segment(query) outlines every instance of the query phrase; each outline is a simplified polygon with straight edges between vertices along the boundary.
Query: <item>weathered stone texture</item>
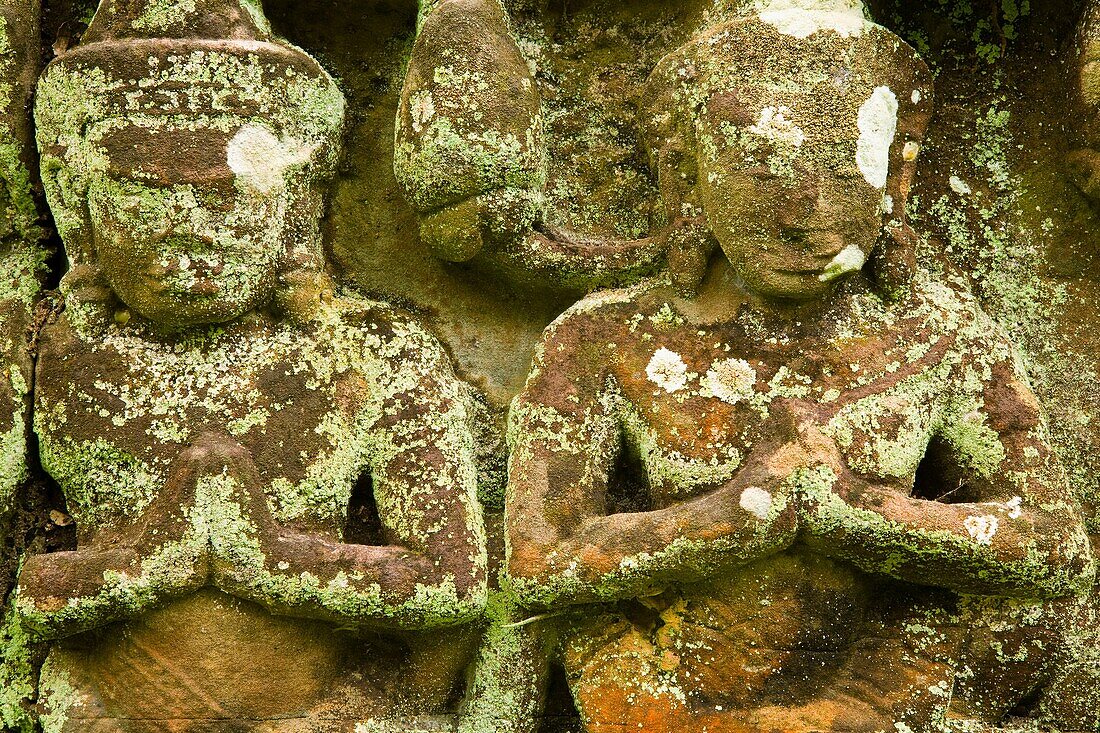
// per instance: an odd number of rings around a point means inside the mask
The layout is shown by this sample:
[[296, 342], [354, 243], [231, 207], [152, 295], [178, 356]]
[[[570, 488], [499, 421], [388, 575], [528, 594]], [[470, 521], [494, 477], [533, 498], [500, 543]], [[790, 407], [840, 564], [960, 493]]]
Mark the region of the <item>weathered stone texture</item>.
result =
[[1100, 596], [1095, 586], [1100, 482], [1100, 5], [1092, 0], [866, 0], [49, 0], [0, 3], [0, 729], [25, 732], [646, 733], [991, 733], [1100, 731]]

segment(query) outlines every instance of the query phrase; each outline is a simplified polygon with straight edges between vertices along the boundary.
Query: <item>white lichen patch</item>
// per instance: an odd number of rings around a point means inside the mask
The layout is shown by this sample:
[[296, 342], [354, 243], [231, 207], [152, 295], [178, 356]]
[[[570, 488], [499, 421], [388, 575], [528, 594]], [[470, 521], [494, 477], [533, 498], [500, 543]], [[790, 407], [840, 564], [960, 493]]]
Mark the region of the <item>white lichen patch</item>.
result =
[[714, 362], [704, 377], [703, 386], [714, 396], [721, 400], [730, 404], [735, 404], [753, 396], [756, 379], [757, 375], [753, 367], [746, 361], [742, 359], [726, 359]]
[[853, 37], [861, 35], [868, 21], [862, 0], [756, 0], [755, 8], [761, 20], [774, 27], [781, 33], [803, 39], [821, 31], [831, 31], [843, 37]]
[[830, 281], [848, 273], [860, 270], [866, 262], [866, 254], [855, 244], [847, 246], [830, 261], [818, 278], [822, 282]]
[[283, 186], [287, 172], [304, 164], [312, 158], [315, 152], [314, 148], [289, 137], [279, 138], [262, 125], [249, 123], [242, 126], [227, 145], [227, 166], [242, 180], [263, 193], [269, 193]]
[[410, 110], [411, 126], [414, 132], [419, 134], [424, 130], [426, 125], [435, 117], [436, 109], [432, 95], [428, 90], [421, 90], [412, 96], [410, 100]]
[[1004, 504], [1008, 510], [1008, 517], [1011, 519], [1016, 519], [1020, 517], [1022, 513], [1021, 505], [1022, 501], [1022, 497], [1016, 496]]
[[857, 142], [856, 161], [858, 168], [869, 184], [879, 189], [885, 188], [888, 174], [889, 160], [889, 151], [895, 136], [897, 124], [898, 103], [895, 95], [889, 87], [879, 85], [861, 106], [858, 114], [857, 123], [860, 135]]
[[685, 387], [687, 383], [687, 365], [678, 354], [662, 346], [653, 355], [646, 368], [646, 375], [649, 380], [669, 393], [673, 393]]
[[952, 175], [949, 179], [949, 186], [954, 192], [962, 196], [969, 195], [972, 191], [971, 187], [964, 181], [956, 175]]
[[983, 515], [981, 516], [968, 516], [964, 522], [964, 526], [970, 536], [978, 543], [983, 545], [987, 545], [991, 544], [999, 525], [999, 520], [996, 516], [990, 515]]
[[758, 487], [750, 486], [743, 491], [740, 497], [739, 502], [740, 507], [746, 511], [752, 514], [761, 520], [767, 520], [772, 507], [772, 495], [767, 491]]
[[761, 110], [756, 123], [747, 128], [748, 132], [763, 138], [774, 144], [795, 147], [801, 146], [805, 139], [805, 133], [789, 119], [791, 112], [790, 108], [786, 106], [767, 106]]

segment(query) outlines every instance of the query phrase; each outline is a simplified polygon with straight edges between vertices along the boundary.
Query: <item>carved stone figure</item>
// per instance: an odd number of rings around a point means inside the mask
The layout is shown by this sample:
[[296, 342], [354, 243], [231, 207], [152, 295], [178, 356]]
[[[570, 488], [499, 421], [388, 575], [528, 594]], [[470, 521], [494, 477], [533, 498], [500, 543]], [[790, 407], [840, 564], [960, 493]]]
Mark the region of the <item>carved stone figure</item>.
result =
[[[26, 455], [28, 443], [32, 366], [28, 345], [35, 299], [40, 288], [47, 251], [41, 244], [44, 234], [35, 197], [34, 144], [32, 127], [26, 111], [38, 72], [39, 7], [37, 3], [8, 3], [0, 3], [0, 361], [4, 377], [0, 381], [0, 537], [4, 534], [17, 502], [17, 494], [28, 474]], [[6, 589], [9, 578], [2, 577], [0, 587]], [[6, 568], [10, 559], [3, 556], [0, 566]]]
[[[1058, 632], [1050, 624], [1021, 622], [1026, 609], [1043, 618], [1044, 600], [1087, 590], [1095, 570], [1080, 510], [1049, 443], [1040, 409], [1010, 342], [978, 305], [960, 274], [929, 254], [916, 263], [917, 237], [905, 222], [905, 202], [931, 105], [930, 74], [910, 47], [847, 3], [762, 2], [755, 15], [715, 26], [663, 60], [651, 76], [652, 153], [668, 199], [705, 219], [722, 250], [690, 296], [666, 277], [584, 299], [548, 328], [525, 389], [513, 404], [507, 536], [512, 587], [558, 642], [571, 692], [587, 731], [926, 731], [998, 723], [1041, 684], [1046, 667], [1031, 651], [1057, 648]], [[1005, 653], [978, 659], [976, 634]]]
[[575, 222], [557, 222], [546, 192], [554, 183], [540, 85], [519, 46], [505, 4], [498, 0], [446, 0], [421, 3], [418, 35], [410, 57], [397, 116], [394, 170], [409, 200], [420, 215], [420, 236], [436, 255], [450, 262], [473, 262], [525, 287], [577, 290], [625, 282], [655, 271], [668, 256], [673, 263], [698, 257], [697, 221], [667, 206], [657, 213], [651, 230], [636, 238], [586, 231]]
[[[486, 597], [486, 551], [464, 395], [443, 349], [417, 321], [382, 304], [335, 290], [324, 272], [319, 229], [323, 187], [335, 167], [345, 103], [333, 80], [307, 54], [274, 36], [257, 4], [244, 0], [165, 3], [104, 0], [79, 46], [50, 63], [38, 86], [36, 117], [44, 185], [69, 258], [63, 305], [41, 330], [33, 398], [42, 467], [59, 484], [78, 532], [75, 549], [26, 557], [12, 607], [30, 642], [46, 641], [49, 649], [38, 684], [40, 723], [49, 731], [347, 731], [403, 729], [402, 718], [451, 712], [478, 637], [466, 623], [479, 617]], [[10, 653], [9, 680], [22, 661]]]

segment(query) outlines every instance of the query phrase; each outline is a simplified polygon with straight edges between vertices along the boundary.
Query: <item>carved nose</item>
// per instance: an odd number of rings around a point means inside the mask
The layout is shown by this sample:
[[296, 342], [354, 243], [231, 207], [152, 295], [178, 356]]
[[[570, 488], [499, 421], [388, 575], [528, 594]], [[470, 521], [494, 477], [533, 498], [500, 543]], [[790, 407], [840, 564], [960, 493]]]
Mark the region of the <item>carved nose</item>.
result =
[[819, 182], [815, 179], [807, 176], [799, 181], [796, 188], [791, 190], [777, 217], [781, 230], [797, 230], [810, 228], [813, 219], [817, 219], [817, 214], [827, 209], [828, 204], [822, 192]]

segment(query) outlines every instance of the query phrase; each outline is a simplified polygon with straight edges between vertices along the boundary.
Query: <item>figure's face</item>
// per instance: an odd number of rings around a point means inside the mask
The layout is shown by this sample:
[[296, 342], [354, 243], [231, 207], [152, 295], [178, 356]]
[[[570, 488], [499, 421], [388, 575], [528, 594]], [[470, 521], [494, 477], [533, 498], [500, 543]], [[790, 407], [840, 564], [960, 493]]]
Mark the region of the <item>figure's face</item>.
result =
[[821, 297], [839, 280], [862, 267], [878, 237], [889, 201], [884, 195], [887, 157], [894, 130], [890, 121], [888, 139], [862, 140], [855, 120], [838, 121], [852, 128], [850, 139], [838, 139], [835, 126], [827, 143], [815, 138], [815, 131], [829, 120], [799, 120], [797, 111], [786, 107], [767, 107], [736, 115], [732, 122], [717, 104], [718, 113], [701, 122], [700, 182], [708, 221], [723, 250], [749, 289], [766, 297], [803, 300]]
[[220, 165], [195, 166], [193, 156], [185, 163], [164, 159], [188, 154], [195, 148], [177, 143], [173, 149], [158, 149], [159, 169], [186, 170], [185, 180], [150, 181], [149, 167], [113, 166], [110, 172], [99, 177], [90, 186], [88, 204], [98, 264], [118, 297], [131, 309], [156, 322], [176, 327], [228, 321], [263, 304], [271, 298], [286, 251], [283, 235], [288, 203], [285, 184], [277, 182], [258, 185], [255, 176], [239, 175], [225, 163], [226, 142], [222, 141]]

